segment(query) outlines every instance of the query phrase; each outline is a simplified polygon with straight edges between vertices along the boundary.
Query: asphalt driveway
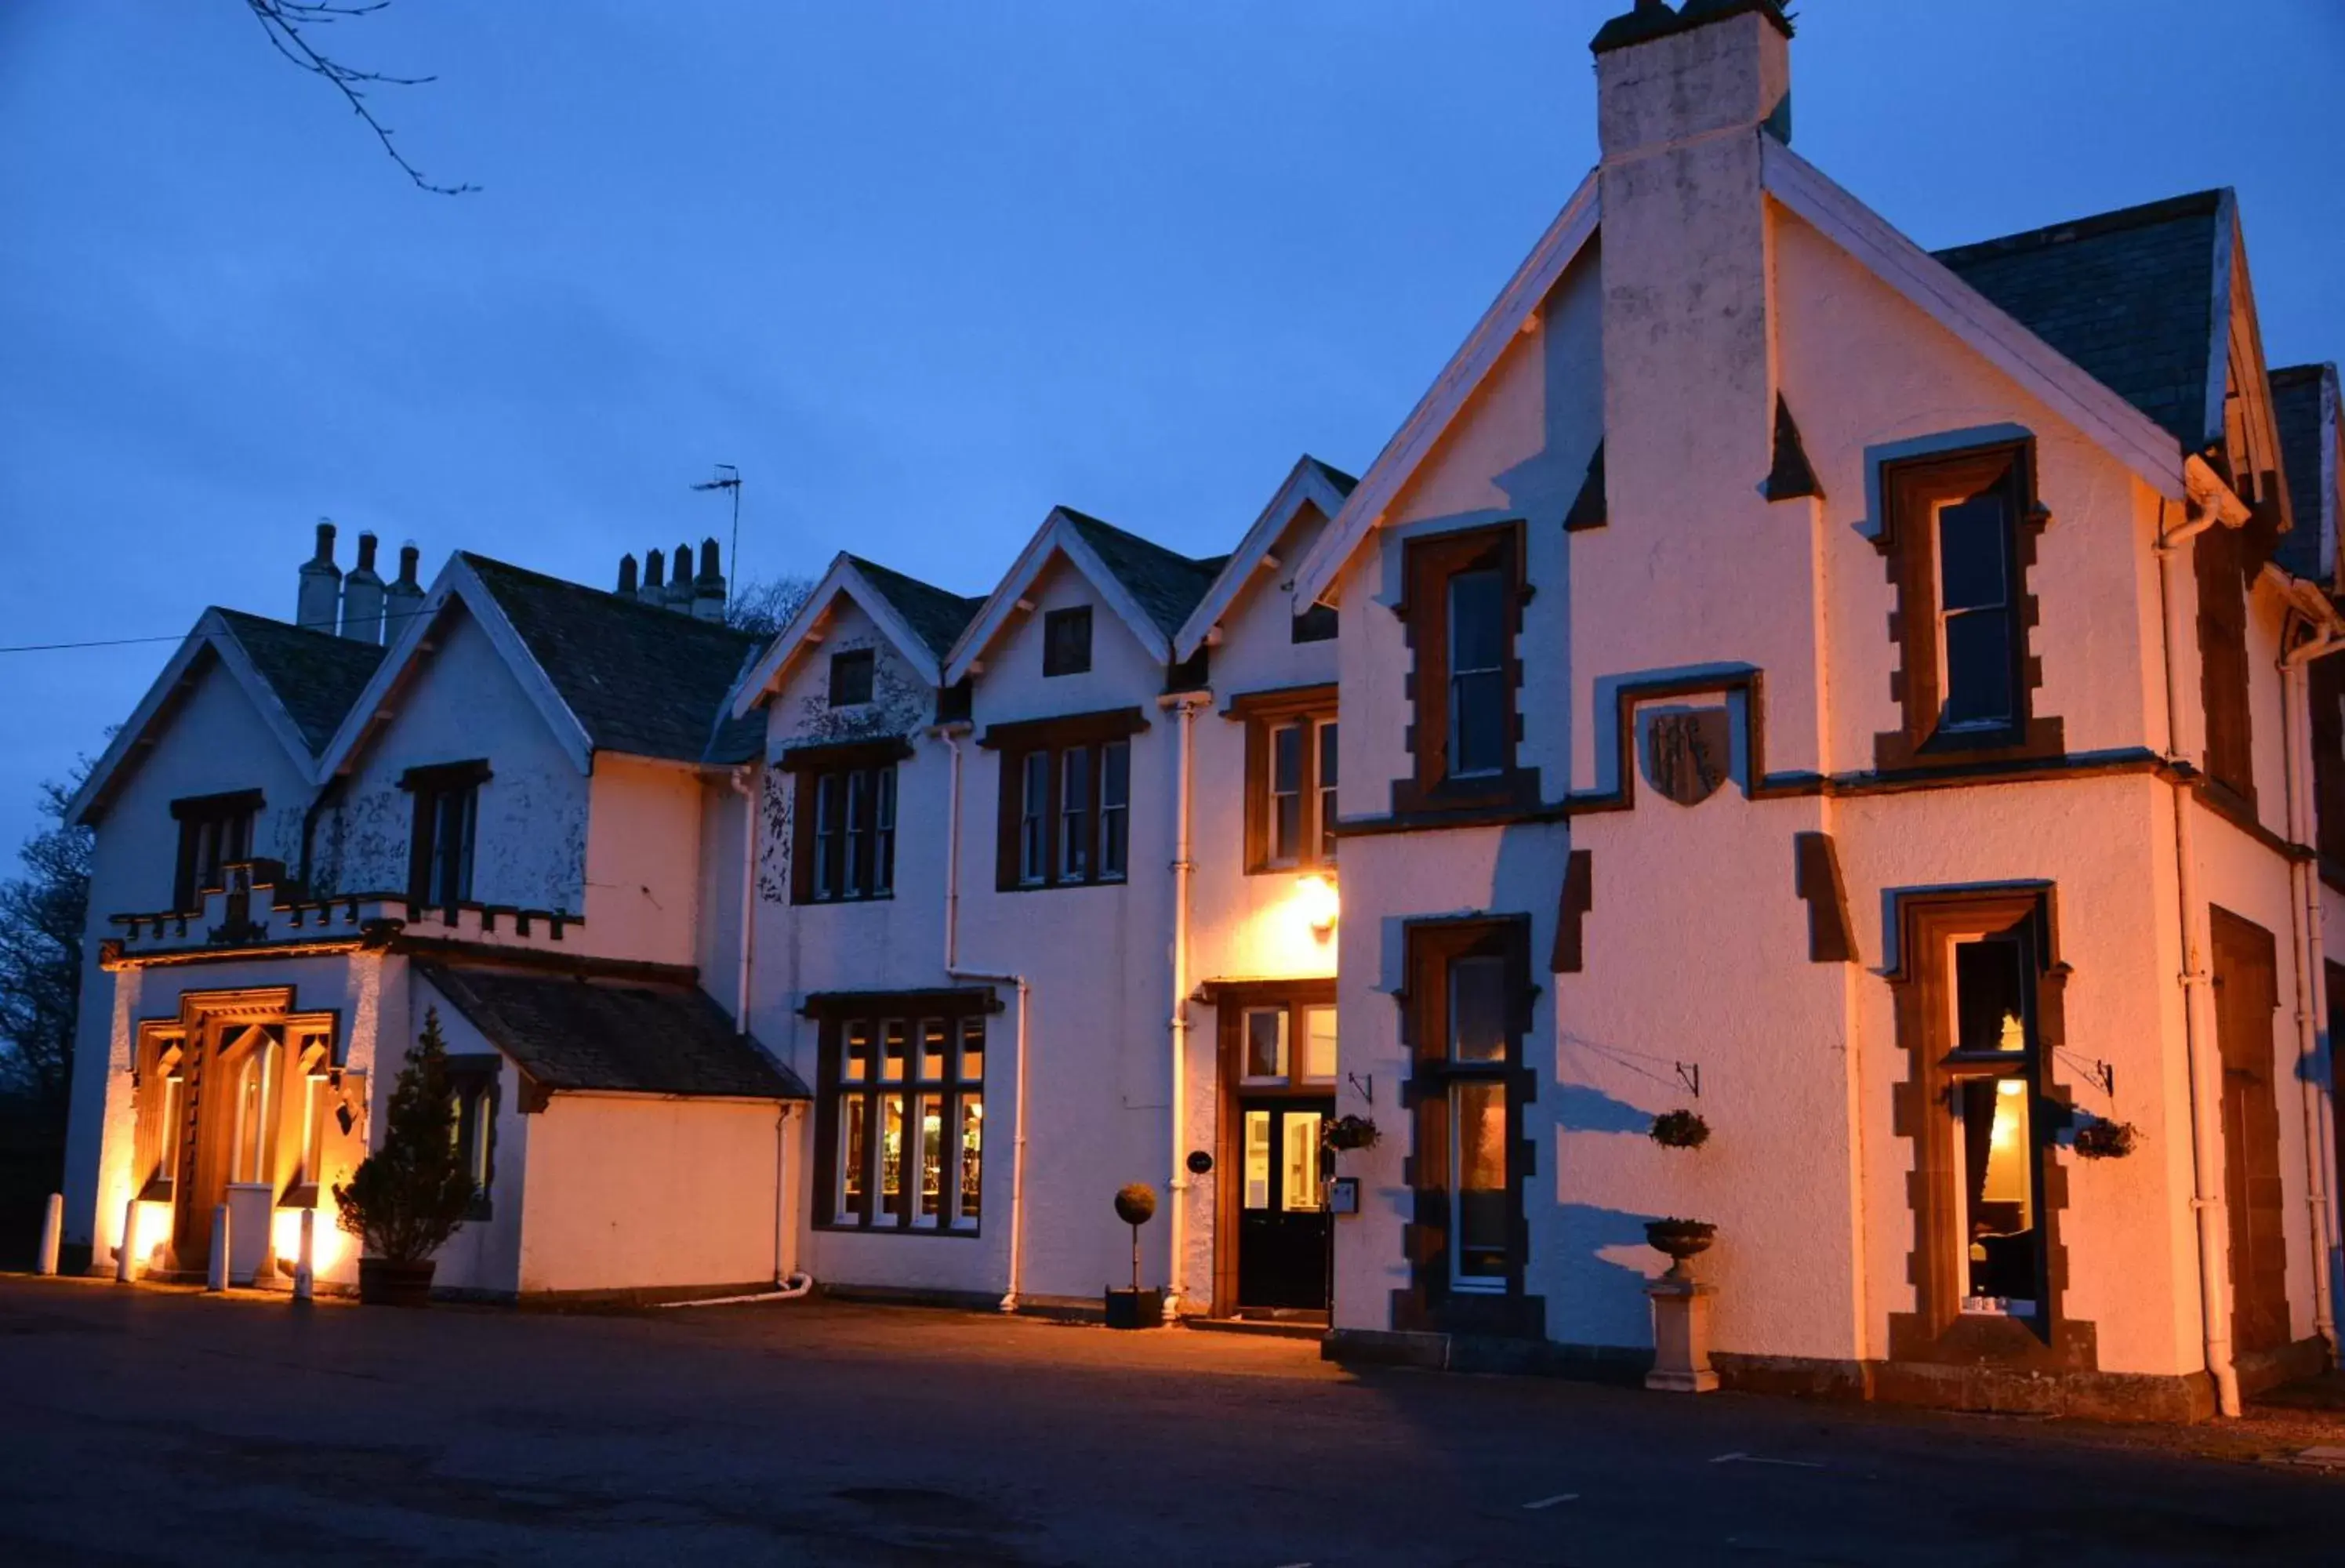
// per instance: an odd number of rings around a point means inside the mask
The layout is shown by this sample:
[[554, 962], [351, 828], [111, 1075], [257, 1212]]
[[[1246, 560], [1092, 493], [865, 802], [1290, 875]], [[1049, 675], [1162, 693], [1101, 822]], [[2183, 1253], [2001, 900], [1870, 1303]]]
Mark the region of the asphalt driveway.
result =
[[966, 1313], [802, 1303], [594, 1316], [442, 1308], [415, 1313], [0, 1278], [0, 1562], [99, 1563], [307, 1560], [393, 1562], [1295, 1564], [1519, 1563], [2102, 1563], [2345, 1561], [2345, 1476], [2281, 1463], [2302, 1434], [2138, 1432], [1721, 1396], [1694, 1399], [1548, 1381], [1399, 1372], [1361, 1377], [1322, 1364], [1312, 1343], [1173, 1330], [1138, 1335]]

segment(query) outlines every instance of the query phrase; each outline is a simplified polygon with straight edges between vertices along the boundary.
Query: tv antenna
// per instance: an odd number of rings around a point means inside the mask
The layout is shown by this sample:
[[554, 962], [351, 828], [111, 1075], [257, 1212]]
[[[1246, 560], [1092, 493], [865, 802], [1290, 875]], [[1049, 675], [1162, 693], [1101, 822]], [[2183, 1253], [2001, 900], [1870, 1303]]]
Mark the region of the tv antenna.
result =
[[727, 560], [726, 588], [726, 604], [729, 608], [737, 587], [738, 567], [737, 557], [740, 498], [743, 481], [736, 467], [729, 463], [715, 463], [716, 476], [707, 481], [693, 483], [690, 488], [696, 491], [729, 491], [731, 494], [732, 514], [731, 543]]

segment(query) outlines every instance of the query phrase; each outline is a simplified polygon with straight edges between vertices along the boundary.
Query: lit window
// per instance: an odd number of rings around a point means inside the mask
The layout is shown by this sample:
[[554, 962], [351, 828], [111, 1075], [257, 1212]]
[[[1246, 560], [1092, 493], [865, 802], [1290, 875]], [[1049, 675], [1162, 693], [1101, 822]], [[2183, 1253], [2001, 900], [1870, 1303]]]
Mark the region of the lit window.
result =
[[1302, 1009], [1304, 1047], [1302, 1067], [1302, 1077], [1315, 1081], [1331, 1081], [1336, 1077], [1338, 1057], [1337, 1052], [1336, 1009], [1332, 1007], [1310, 1007]]
[[982, 1192], [984, 1018], [975, 1014], [956, 1017], [832, 1017], [824, 1023], [826, 1070], [817, 1158], [821, 1165], [816, 1222], [830, 1228], [974, 1231], [979, 1224]]

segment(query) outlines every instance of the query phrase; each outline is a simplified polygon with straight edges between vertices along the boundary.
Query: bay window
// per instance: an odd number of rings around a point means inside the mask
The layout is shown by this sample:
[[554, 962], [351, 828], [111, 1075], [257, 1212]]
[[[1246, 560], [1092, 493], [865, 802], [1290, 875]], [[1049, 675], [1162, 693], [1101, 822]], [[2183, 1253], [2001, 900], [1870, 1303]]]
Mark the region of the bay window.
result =
[[987, 1014], [995, 1007], [988, 991], [819, 996], [808, 1004], [821, 1022], [814, 1223], [819, 1228], [976, 1234], [982, 1218]]

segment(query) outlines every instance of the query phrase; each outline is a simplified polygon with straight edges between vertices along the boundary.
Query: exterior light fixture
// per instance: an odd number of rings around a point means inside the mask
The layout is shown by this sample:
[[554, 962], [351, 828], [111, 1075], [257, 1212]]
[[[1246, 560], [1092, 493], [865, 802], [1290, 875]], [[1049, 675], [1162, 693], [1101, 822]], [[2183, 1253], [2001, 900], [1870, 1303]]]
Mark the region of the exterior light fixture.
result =
[[1339, 900], [1336, 885], [1332, 876], [1313, 874], [1303, 878], [1297, 887], [1297, 905], [1306, 923], [1315, 933], [1324, 938], [1332, 932], [1339, 916]]

